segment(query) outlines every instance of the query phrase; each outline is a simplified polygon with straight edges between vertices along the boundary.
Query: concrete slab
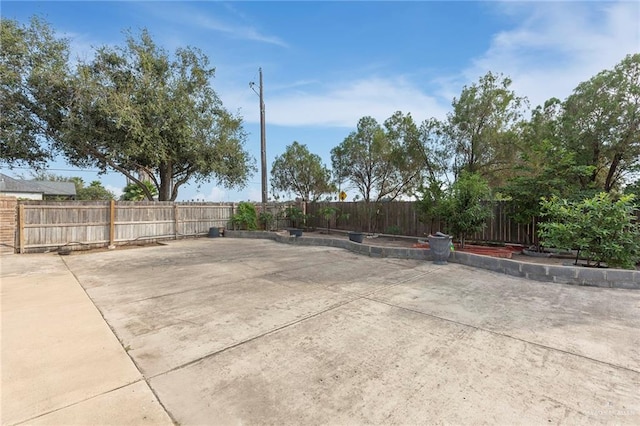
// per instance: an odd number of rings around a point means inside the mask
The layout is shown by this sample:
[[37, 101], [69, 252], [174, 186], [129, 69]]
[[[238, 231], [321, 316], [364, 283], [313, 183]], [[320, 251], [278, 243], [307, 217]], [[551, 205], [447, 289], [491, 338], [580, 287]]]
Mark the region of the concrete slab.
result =
[[214, 419], [216, 424], [475, 424], [533, 424], [550, 423], [593, 424], [606, 420], [631, 424], [639, 419], [639, 412], [625, 417], [599, 416], [598, 410], [618, 410], [625, 412], [637, 409], [638, 374], [559, 351], [365, 299], [361, 299], [272, 334], [152, 379], [152, 386], [180, 424], [205, 424]]
[[65, 260], [132, 356], [166, 409], [179, 424], [473, 424], [480, 423], [503, 424], [558, 423], [581, 424], [640, 424], [640, 357], [638, 353], [640, 292], [540, 283], [458, 265], [434, 266], [431, 262], [363, 257], [338, 248], [288, 246], [265, 240], [215, 238], [171, 242], [166, 246], [68, 256]]
[[[141, 375], [78, 282], [57, 254], [2, 257], [1, 319], [2, 323], [2, 387], [1, 406], [2, 424], [15, 424], [33, 419], [100, 396], [141, 380]], [[101, 405], [99, 400], [93, 401], [91, 409], [100, 408], [101, 415], [116, 425], [124, 417], [117, 405], [126, 403], [126, 394], [121, 397], [113, 396], [109, 405]], [[147, 399], [156, 403], [147, 406], [153, 418], [165, 420], [159, 423], [171, 424], [170, 420], [145, 383], [143, 383]], [[138, 385], [138, 394], [143, 391]]]
[[422, 279], [408, 282], [374, 295], [376, 300], [520, 339], [628, 368], [638, 370], [640, 365], [640, 316], [630, 314], [640, 308], [640, 294], [637, 290], [609, 289], [541, 283], [484, 271], [479, 275], [477, 269], [461, 265], [451, 264], [439, 274], [431, 274]]
[[144, 381], [140, 381], [130, 385], [105, 393], [65, 408], [28, 421], [28, 425], [49, 425], [53, 426], [66, 425], [167, 425], [174, 424], [163, 409], [158, 405], [158, 401]]

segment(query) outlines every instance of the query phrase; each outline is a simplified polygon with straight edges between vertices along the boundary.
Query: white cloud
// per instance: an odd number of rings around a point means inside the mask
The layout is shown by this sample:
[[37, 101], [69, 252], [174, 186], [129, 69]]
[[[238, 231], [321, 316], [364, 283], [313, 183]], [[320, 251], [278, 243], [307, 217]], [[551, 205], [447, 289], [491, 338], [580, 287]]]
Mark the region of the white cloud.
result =
[[119, 199], [123, 193], [123, 188], [107, 184], [104, 184], [103, 187], [114, 194], [116, 199]]
[[498, 4], [502, 11], [512, 16], [520, 24], [513, 29], [500, 32], [494, 36], [490, 47], [484, 55], [475, 59], [470, 67], [466, 69], [460, 79], [466, 80], [460, 85], [475, 81], [488, 71], [501, 72], [513, 79], [512, 87], [519, 95], [528, 97], [533, 107], [552, 97], [566, 98], [579, 83], [588, 79], [605, 69], [610, 69], [628, 54], [640, 51], [640, 2], [519, 2]]
[[287, 43], [286, 43], [278, 37], [263, 34], [255, 28], [247, 26], [231, 24], [220, 21], [214, 18], [202, 15], [198, 15], [195, 19], [191, 16], [189, 17], [190, 23], [194, 24], [203, 28], [224, 33], [234, 38], [256, 41], [264, 43], [271, 44], [283, 47], [288, 47]]
[[[307, 82], [293, 84], [286, 90], [276, 90], [274, 94], [265, 93], [265, 106], [267, 119], [270, 124], [285, 126], [303, 126], [354, 127], [363, 115], [369, 115], [381, 122], [397, 111], [410, 112], [417, 122], [432, 117], [443, 118], [448, 109], [439, 103], [435, 97], [429, 95], [403, 77], [390, 78], [370, 77], [341, 83], [328, 88], [324, 91], [320, 90], [312, 91], [299, 89]], [[259, 122], [259, 102], [253, 93], [246, 89], [227, 90], [221, 89], [220, 94], [227, 107], [233, 110], [239, 109], [247, 122]]]

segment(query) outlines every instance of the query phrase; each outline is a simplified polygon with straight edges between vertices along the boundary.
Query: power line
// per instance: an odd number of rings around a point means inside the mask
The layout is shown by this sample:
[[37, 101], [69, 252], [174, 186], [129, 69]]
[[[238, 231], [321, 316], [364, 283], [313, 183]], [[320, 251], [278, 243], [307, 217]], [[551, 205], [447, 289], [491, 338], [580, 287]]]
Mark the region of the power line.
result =
[[[77, 169], [68, 169], [50, 168], [42, 169], [42, 171], [46, 172], [49, 171], [54, 171], [75, 172], [98, 173], [100, 173], [103, 171], [99, 170]], [[39, 171], [35, 169], [28, 167], [10, 167], [12, 168], [8, 168], [8, 170], [26, 170]]]

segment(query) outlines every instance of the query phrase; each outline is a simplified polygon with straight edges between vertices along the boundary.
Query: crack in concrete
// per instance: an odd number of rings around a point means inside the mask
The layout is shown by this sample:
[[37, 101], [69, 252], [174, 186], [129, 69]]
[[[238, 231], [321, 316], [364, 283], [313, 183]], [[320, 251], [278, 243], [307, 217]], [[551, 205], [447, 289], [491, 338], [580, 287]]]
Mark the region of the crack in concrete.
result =
[[89, 397], [83, 399], [51, 410], [28, 419], [22, 420], [16, 423], [11, 423], [9, 426], [28, 424], [30, 422], [48, 415], [77, 405], [96, 398], [124, 388], [137, 383], [144, 381], [143, 375], [141, 378], [132, 382], [119, 386]]
[[304, 317], [271, 329], [267, 331], [215, 351], [188, 362], [172, 368], [163, 372], [148, 377], [149, 380], [195, 364], [206, 359], [217, 355], [245, 344], [278, 332], [341, 307], [346, 305], [363, 299], [370, 300], [368, 296], [383, 290], [389, 289], [420, 277], [431, 274], [434, 270], [430, 270], [411, 277], [409, 277], [384, 287], [375, 289], [367, 293], [361, 294], [356, 294], [344, 301], [332, 305], [327, 308]]
[[146, 376], [142, 372], [138, 364], [124, 346], [123, 343], [114, 329], [106, 319], [102, 310], [98, 307], [82, 285], [78, 277], [71, 269], [64, 258], [61, 259], [64, 265], [74, 278], [77, 284], [82, 290], [86, 296], [96, 309], [105, 323], [109, 328], [120, 344], [120, 345], [127, 356], [131, 361], [141, 376], [141, 379], [135, 382], [144, 381], [152, 394], [153, 394], [158, 403], [162, 408], [173, 423], [177, 425], [178, 423], [172, 413], [168, 410], [159, 397], [154, 389], [150, 384]]
[[437, 319], [443, 321], [485, 332], [493, 335], [515, 340], [551, 351], [559, 352], [608, 366], [613, 368], [640, 374], [640, 371], [631, 368], [601, 360], [584, 355], [553, 347], [542, 344], [495, 331], [494, 331], [470, 324], [465, 323], [414, 309], [401, 306], [388, 302], [374, 298], [368, 297], [364, 297], [365, 299], [392, 307], [412, 312], [421, 315]]

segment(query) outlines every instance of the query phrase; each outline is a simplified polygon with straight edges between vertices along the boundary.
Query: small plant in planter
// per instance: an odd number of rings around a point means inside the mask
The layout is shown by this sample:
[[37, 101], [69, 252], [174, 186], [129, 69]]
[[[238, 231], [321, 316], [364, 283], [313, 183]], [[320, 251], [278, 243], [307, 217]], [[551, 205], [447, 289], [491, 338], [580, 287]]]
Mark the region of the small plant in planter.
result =
[[401, 230], [399, 226], [397, 225], [392, 225], [388, 227], [387, 226], [386, 233], [394, 236], [394, 241], [396, 236], [401, 234]]
[[307, 217], [300, 208], [294, 206], [290, 206], [285, 209], [285, 217], [290, 220], [291, 224], [294, 228], [289, 228], [289, 234], [297, 237], [302, 236], [302, 228], [299, 226], [304, 223]]
[[335, 207], [328, 206], [321, 208], [319, 211], [320, 215], [326, 220], [327, 226], [327, 233], [330, 234], [330, 229], [331, 220], [339, 211], [339, 209]]
[[274, 222], [274, 215], [270, 212], [260, 212], [259, 217], [258, 215], [258, 220], [262, 228], [266, 231], [268, 231], [272, 229]]
[[300, 222], [303, 218], [304, 216], [303, 211], [299, 208], [294, 206], [290, 206], [285, 209], [285, 217], [290, 220], [292, 227], [299, 228]]

